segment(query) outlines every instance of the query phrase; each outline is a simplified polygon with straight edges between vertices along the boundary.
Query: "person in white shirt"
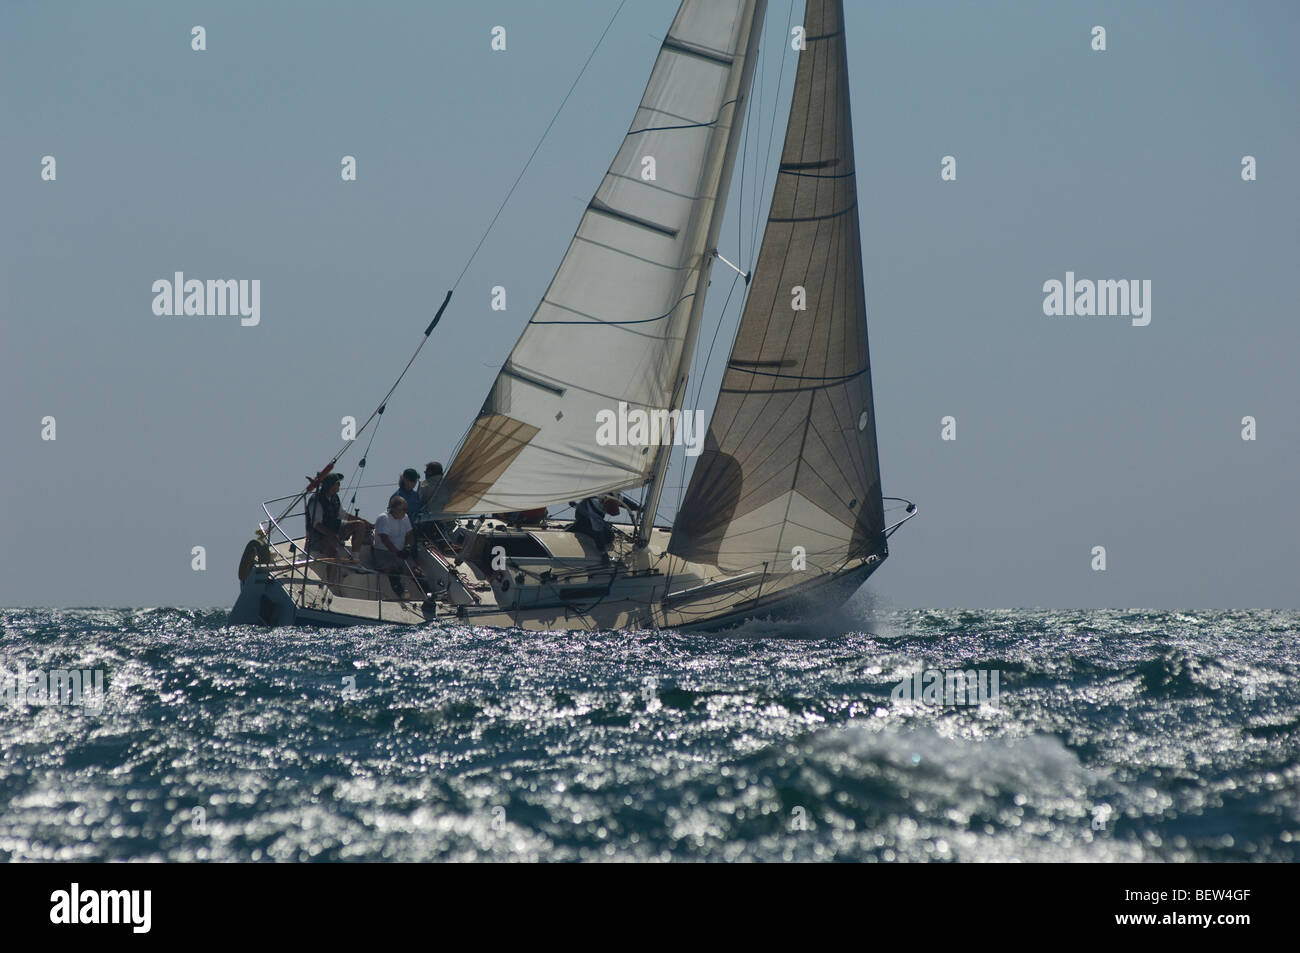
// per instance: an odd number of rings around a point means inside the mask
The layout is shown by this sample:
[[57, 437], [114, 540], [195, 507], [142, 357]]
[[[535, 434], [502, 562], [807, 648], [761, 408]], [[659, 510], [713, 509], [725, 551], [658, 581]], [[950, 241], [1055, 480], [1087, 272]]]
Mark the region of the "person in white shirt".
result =
[[374, 528], [374, 550], [376, 569], [390, 573], [388, 578], [396, 595], [400, 598], [405, 597], [405, 586], [403, 575], [407, 570], [406, 557], [412, 550], [414, 539], [411, 522], [406, 513], [406, 501], [400, 496], [394, 495], [388, 502], [388, 511], [377, 518]]

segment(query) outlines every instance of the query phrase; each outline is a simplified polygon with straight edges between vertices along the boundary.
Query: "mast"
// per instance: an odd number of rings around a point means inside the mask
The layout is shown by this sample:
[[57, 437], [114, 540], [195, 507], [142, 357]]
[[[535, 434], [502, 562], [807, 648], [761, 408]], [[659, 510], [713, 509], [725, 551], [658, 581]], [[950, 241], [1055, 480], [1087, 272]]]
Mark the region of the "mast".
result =
[[[751, 89], [756, 56], [765, 14], [766, 0], [755, 0], [741, 74], [731, 105], [731, 119], [718, 187], [715, 213], [708, 232], [704, 250], [698, 262], [700, 276], [690, 312], [685, 339], [677, 370], [669, 412], [680, 411], [685, 393], [717, 245], [745, 113]], [[638, 544], [643, 545], [649, 541], [656, 512], [662, 493], [673, 444], [671, 440], [657, 448], [652, 473], [643, 499], [642, 510], [635, 534]]]

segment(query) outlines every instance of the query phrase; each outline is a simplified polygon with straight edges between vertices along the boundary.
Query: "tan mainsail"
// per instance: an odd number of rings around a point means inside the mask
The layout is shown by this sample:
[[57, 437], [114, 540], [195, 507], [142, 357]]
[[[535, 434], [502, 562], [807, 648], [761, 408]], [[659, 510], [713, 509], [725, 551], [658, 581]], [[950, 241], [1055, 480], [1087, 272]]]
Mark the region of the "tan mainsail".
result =
[[[770, 211], [753, 280], [705, 442], [674, 525], [670, 553], [730, 573], [759, 571], [778, 589], [785, 574], [790, 580], [839, 571], [854, 560], [887, 554], [873, 408], [842, 5], [839, 0], [808, 0], [804, 23], [807, 48], [800, 53], [786, 137]], [[796, 310], [801, 288], [807, 310]]]
[[664, 41], [631, 128], [581, 220], [573, 240], [547, 292], [501, 370], [478, 417], [448, 471], [450, 513], [513, 511], [558, 504], [599, 493], [643, 485], [655, 463], [655, 452], [646, 446], [597, 444], [597, 414], [626, 402], [629, 409], [656, 410], [671, 408], [695, 300], [708, 259], [708, 235], [724, 204], [728, 149], [739, 131], [751, 70], [744, 69], [760, 30], [762, 0], [685, 0]]

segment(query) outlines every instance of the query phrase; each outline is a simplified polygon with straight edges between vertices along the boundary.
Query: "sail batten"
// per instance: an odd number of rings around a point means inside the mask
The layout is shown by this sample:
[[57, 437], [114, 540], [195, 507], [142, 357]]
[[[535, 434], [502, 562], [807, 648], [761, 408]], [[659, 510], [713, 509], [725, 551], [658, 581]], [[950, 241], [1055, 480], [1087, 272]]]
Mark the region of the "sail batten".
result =
[[867, 333], [842, 0], [808, 0], [804, 21], [807, 45], [799, 57], [787, 129], [760, 251], [706, 438], [674, 525], [669, 552], [729, 574], [762, 572], [765, 592], [807, 579], [809, 573], [835, 573], [857, 560], [886, 555]]
[[746, 68], [756, 30], [760, 29], [763, 0], [684, 0], [662, 44], [640, 105], [605, 177], [584, 210], [577, 231], [551, 283], [506, 361], [448, 471], [448, 512], [510, 511], [561, 504], [591, 495], [643, 485], [656, 467], [657, 447], [598, 445], [598, 415], [624, 404], [648, 412], [672, 407], [707, 265], [708, 239], [722, 213], [725, 185], [750, 73]]

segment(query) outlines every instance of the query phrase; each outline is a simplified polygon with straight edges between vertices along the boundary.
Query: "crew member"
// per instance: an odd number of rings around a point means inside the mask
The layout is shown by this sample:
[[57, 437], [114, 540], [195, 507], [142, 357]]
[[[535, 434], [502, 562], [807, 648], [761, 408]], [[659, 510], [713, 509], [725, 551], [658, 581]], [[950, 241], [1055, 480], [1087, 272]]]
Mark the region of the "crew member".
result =
[[406, 514], [406, 502], [401, 495], [395, 495], [389, 499], [387, 512], [379, 516], [375, 522], [374, 547], [375, 566], [379, 571], [389, 573], [388, 578], [394, 592], [399, 598], [405, 598], [405, 584], [401, 574], [408, 568], [405, 561], [413, 547], [414, 535], [410, 521]]
[[406, 468], [399, 477], [399, 484], [395, 494], [403, 498], [406, 503], [406, 514], [412, 523], [417, 519], [421, 510], [421, 497], [417, 489], [419, 475], [414, 468]]
[[605, 495], [586, 498], [575, 506], [575, 519], [571, 527], [572, 532], [586, 535], [592, 539], [597, 548], [603, 551], [608, 548], [613, 538], [613, 527], [606, 521], [606, 516], [616, 516], [619, 512], [622, 502], [615, 496]]
[[421, 502], [421, 512], [428, 514], [435, 514], [443, 512], [448, 494], [443, 485], [444, 481], [444, 470], [441, 462], [429, 462], [425, 469], [425, 479], [419, 484], [419, 494]]
[[[330, 559], [339, 559], [348, 555], [340, 548], [344, 532], [351, 532], [354, 549], [369, 526], [367, 522], [350, 514], [344, 519], [339, 492], [342, 476], [336, 472], [326, 476], [308, 501], [306, 509], [307, 519], [307, 548], [309, 554], [317, 554]], [[327, 581], [335, 583], [338, 571], [331, 565], [327, 565]]]

